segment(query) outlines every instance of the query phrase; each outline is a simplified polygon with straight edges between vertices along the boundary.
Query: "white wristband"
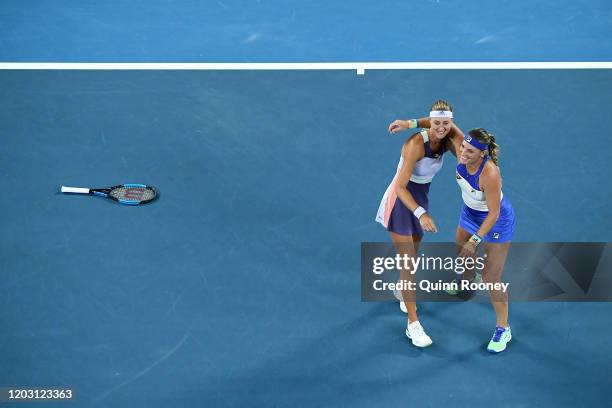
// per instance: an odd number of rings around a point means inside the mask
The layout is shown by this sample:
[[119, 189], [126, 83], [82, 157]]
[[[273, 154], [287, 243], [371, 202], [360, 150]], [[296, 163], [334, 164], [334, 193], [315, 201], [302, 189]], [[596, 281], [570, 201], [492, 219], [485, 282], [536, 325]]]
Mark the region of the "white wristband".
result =
[[418, 219], [425, 213], [426, 213], [426, 211], [423, 207], [419, 206], [413, 211], [414, 216]]

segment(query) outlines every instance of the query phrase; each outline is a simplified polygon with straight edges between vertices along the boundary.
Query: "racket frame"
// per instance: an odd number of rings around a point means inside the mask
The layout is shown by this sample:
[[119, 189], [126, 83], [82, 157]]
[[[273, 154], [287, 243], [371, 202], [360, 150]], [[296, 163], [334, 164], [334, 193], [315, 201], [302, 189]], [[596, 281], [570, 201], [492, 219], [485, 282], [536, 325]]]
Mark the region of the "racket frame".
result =
[[[105, 188], [94, 188], [94, 189], [75, 187], [61, 186], [61, 193], [84, 194], [94, 195], [111, 199], [121, 204], [128, 205], [141, 205], [146, 204], [155, 200], [158, 198], [159, 194], [155, 188], [149, 185], [134, 183], [128, 183]], [[111, 191], [119, 188], [144, 188], [152, 190], [155, 194], [153, 198], [146, 200], [127, 200], [114, 197], [110, 195]]]

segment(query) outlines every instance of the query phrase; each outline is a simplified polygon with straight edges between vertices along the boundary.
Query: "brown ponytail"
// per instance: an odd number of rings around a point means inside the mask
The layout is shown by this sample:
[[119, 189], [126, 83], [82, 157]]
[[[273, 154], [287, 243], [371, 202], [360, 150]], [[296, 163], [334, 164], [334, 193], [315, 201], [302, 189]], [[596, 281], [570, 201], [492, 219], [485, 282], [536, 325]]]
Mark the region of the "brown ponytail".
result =
[[488, 146], [488, 154], [494, 164], [498, 166], [498, 159], [500, 147], [496, 142], [494, 135], [488, 132], [482, 128], [477, 128], [469, 131], [469, 135], [479, 141], [479, 142]]

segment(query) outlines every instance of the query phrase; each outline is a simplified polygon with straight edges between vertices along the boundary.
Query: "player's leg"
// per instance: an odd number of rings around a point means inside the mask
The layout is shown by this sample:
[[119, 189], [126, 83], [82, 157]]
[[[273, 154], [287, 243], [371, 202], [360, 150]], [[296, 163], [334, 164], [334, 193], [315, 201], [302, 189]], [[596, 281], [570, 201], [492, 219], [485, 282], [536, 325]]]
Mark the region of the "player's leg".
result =
[[[408, 319], [406, 331], [406, 335], [410, 338], [415, 346], [424, 347], [431, 345], [432, 341], [427, 335], [421, 325], [418, 318], [416, 308], [416, 291], [408, 290], [402, 291], [402, 298], [407, 309]], [[405, 255], [412, 258], [416, 256], [416, 248], [421, 240], [421, 236], [409, 235], [402, 235], [391, 232], [391, 238], [396, 248], [398, 254]], [[413, 273], [412, 269], [410, 267], [400, 270], [400, 280], [404, 281], [411, 282], [416, 286], [416, 273]]]
[[[507, 344], [511, 339], [511, 331], [508, 322], [508, 293], [501, 290], [491, 290], [489, 293], [494, 311], [496, 315], [496, 328], [492, 338], [487, 348], [491, 352], [500, 352], [505, 350]], [[485, 245], [485, 252], [486, 256], [484, 264], [483, 279], [485, 283], [497, 283], [501, 282], [504, 266], [510, 246], [510, 242], [498, 243], [491, 243], [487, 242]]]
[[[457, 226], [455, 239], [456, 245], [456, 250], [458, 255], [462, 250], [463, 246], [467, 243], [470, 238], [472, 234], [470, 233], [461, 226]], [[481, 278], [480, 274], [477, 274], [475, 269], [474, 267], [468, 268], [461, 274], [456, 274], [455, 280], [459, 286], [460, 281], [464, 279], [471, 281], [480, 282]], [[444, 291], [451, 295], [456, 295], [460, 293], [460, 290], [448, 289]], [[473, 264], [475, 265], [475, 261]]]
[[[414, 257], [416, 253], [415, 240], [420, 240], [421, 237], [413, 235], [401, 235], [390, 231], [391, 238], [396, 250], [399, 255], [406, 255], [410, 257]], [[414, 321], [418, 320], [415, 308], [415, 293], [412, 291], [402, 291], [401, 295], [407, 310], [409, 321]], [[405, 281], [416, 282], [415, 274], [411, 273], [411, 268], [400, 270], [400, 280]]]
[[[395, 289], [394, 294], [399, 302], [400, 310], [405, 313], [408, 313], [407, 307], [404, 301], [403, 302], [403, 297], [401, 291]], [[412, 235], [413, 242], [415, 253], [416, 254], [418, 254], [419, 250], [420, 243], [422, 239], [422, 236], [418, 235]], [[418, 310], [418, 305], [417, 307], [415, 303], [415, 311]]]

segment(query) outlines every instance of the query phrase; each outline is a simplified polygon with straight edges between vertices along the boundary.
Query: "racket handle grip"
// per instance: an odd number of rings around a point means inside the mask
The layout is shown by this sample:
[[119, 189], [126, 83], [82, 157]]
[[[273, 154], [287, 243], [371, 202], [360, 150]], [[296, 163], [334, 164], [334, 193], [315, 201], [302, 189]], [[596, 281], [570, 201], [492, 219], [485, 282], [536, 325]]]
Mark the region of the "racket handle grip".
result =
[[64, 193], [72, 193], [85, 194], [89, 194], [90, 190], [87, 188], [69, 187], [65, 186], [61, 186], [61, 192]]

